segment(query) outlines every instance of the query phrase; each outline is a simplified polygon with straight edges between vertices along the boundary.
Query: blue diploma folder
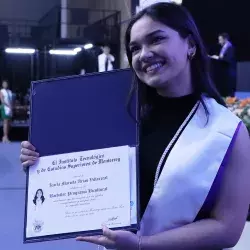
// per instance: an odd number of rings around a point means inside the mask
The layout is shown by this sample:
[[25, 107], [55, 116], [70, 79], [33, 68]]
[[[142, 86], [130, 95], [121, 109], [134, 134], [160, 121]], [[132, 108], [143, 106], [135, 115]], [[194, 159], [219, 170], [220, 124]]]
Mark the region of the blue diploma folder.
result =
[[[32, 82], [31, 97], [31, 106], [30, 129], [29, 133], [30, 141], [36, 148], [41, 156], [46, 156], [97, 149], [107, 148], [127, 145], [136, 147], [138, 144], [138, 126], [134, 119], [129, 115], [126, 108], [126, 104], [132, 81], [132, 73], [130, 69], [118, 70], [109, 72], [44, 80], [40, 81]], [[28, 182], [29, 175], [27, 173], [26, 206], [25, 216], [24, 239], [25, 243], [47, 240], [51, 240], [74, 237], [80, 234], [66, 233], [62, 235], [27, 238], [26, 233]], [[131, 108], [134, 118], [137, 118], [138, 110], [137, 90], [133, 97]], [[92, 232], [89, 234], [100, 234], [100, 231]], [[137, 225], [131, 225], [131, 228], [137, 228]]]
[[[130, 70], [119, 70], [111, 72], [69, 77], [33, 82], [32, 85], [31, 110], [30, 139], [31, 143], [36, 147], [41, 156], [45, 156], [65, 153], [127, 145], [137, 145], [137, 127], [135, 122], [129, 115], [126, 109], [126, 103], [132, 80], [132, 74]], [[136, 116], [136, 96], [132, 105], [132, 110]]]

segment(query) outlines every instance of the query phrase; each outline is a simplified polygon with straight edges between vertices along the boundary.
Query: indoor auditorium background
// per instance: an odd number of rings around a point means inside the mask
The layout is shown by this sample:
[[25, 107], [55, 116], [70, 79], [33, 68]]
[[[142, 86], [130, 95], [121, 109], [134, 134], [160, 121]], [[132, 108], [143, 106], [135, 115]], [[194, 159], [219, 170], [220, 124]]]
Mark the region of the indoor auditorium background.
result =
[[[0, 79], [8, 82], [14, 98], [13, 118], [9, 135], [10, 143], [0, 143], [0, 239], [1, 249], [10, 250], [26, 250], [35, 248], [39, 250], [96, 249], [90, 245], [77, 243], [73, 240], [68, 240], [24, 245], [22, 240], [24, 215], [25, 174], [21, 170], [21, 166], [19, 158], [20, 150], [20, 141], [28, 139], [29, 119], [29, 97], [31, 81], [57, 77], [91, 73], [100, 71], [100, 58], [103, 46], [109, 46], [111, 55], [115, 58], [113, 69], [123, 69], [129, 67], [125, 54], [123, 39], [127, 24], [132, 15], [136, 13], [140, 0], [0, 0]], [[236, 87], [235, 97], [222, 94], [231, 110], [243, 120], [250, 130], [250, 29], [249, 0], [185, 0], [177, 1], [187, 7], [194, 16], [206, 45], [209, 55], [219, 53], [218, 35], [227, 32], [236, 52]], [[250, 250], [250, 225], [246, 221], [246, 226], [240, 241], [234, 250]], [[214, 70], [214, 80], [218, 88], [225, 78], [223, 71], [217, 62], [212, 62]], [[2, 139], [3, 123], [0, 119], [0, 138]], [[67, 105], [67, 100], [60, 106]]]

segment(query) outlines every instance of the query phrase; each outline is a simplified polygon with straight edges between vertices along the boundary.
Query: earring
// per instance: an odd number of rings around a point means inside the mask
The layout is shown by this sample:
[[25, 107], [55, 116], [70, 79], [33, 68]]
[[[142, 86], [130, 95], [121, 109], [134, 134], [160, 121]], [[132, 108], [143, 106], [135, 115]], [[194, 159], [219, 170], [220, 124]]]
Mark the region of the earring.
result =
[[195, 57], [196, 53], [196, 47], [193, 48], [189, 51], [188, 56], [189, 60], [191, 60]]

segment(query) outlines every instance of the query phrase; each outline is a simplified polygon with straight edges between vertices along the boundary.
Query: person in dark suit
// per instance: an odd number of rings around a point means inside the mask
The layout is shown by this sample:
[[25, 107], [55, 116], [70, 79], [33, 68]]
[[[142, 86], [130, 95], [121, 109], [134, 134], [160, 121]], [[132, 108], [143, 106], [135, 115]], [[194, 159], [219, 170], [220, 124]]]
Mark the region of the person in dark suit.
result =
[[218, 36], [218, 41], [221, 46], [221, 49], [219, 55], [214, 55], [210, 57], [213, 59], [218, 60], [222, 62], [223, 64], [223, 72], [220, 73], [225, 75], [224, 76], [223, 78], [223, 83], [221, 83], [223, 86], [221, 93], [224, 96], [234, 96], [236, 91], [236, 66], [235, 49], [233, 45], [230, 41], [230, 37], [227, 33], [223, 33]]

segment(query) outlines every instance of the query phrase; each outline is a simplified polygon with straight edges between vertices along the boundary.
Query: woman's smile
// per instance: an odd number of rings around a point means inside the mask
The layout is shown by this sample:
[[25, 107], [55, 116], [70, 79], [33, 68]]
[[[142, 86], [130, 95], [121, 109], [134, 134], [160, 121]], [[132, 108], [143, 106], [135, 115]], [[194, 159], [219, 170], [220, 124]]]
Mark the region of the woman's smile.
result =
[[166, 65], [165, 61], [160, 61], [156, 62], [148, 63], [142, 66], [142, 70], [143, 72], [148, 74], [149, 75], [153, 75], [161, 71], [161, 68], [162, 70], [165, 65], [166, 67]]

